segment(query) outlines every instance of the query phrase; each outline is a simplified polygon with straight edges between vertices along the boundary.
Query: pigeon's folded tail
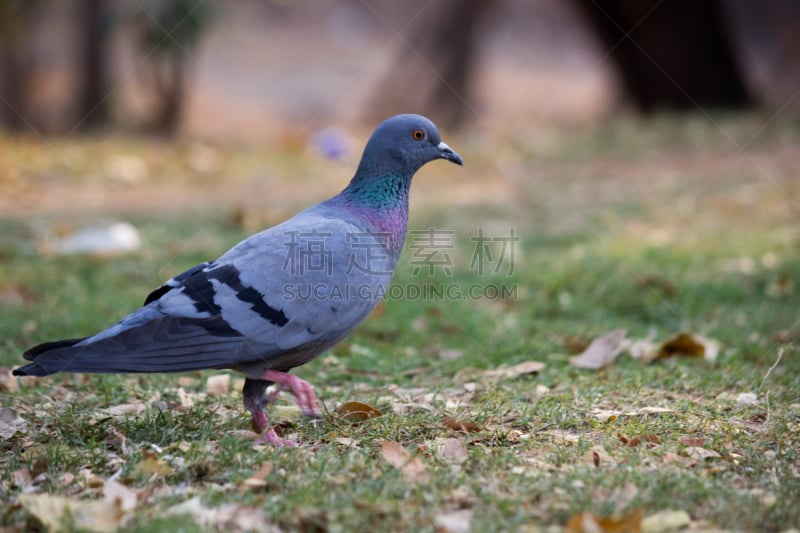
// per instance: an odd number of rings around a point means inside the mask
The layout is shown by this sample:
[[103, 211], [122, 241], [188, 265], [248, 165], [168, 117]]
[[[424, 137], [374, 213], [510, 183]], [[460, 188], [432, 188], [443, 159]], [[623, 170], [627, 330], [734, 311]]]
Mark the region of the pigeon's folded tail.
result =
[[124, 330], [112, 336], [57, 341], [36, 346], [25, 353], [24, 357], [32, 362], [13, 371], [14, 375], [44, 376], [59, 372], [120, 373], [181, 372], [210, 368], [223, 368], [239, 362], [258, 360], [267, 350], [258, 350], [254, 342], [247, 342], [239, 335], [212, 335], [215, 319], [195, 320], [165, 316], [133, 328]]
[[36, 362], [36, 358], [42, 355], [52, 351], [71, 347], [85, 340], [85, 338], [76, 338], [72, 339], [67, 339], [43, 343], [33, 347], [26, 351], [23, 356], [26, 360], [35, 362], [13, 370], [13, 375], [22, 376], [30, 375], [31, 376], [43, 376], [51, 374], [57, 371], [49, 369]]

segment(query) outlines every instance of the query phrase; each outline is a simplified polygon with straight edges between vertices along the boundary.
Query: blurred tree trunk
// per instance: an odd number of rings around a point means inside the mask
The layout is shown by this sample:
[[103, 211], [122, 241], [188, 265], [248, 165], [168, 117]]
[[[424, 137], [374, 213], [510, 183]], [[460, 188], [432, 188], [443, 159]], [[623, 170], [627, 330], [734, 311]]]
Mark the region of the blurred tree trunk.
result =
[[158, 132], [164, 134], [171, 135], [177, 132], [183, 113], [185, 101], [186, 73], [186, 63], [187, 59], [180, 50], [173, 50], [169, 53], [162, 54], [162, 64], [156, 66], [155, 85], [159, 95], [158, 108], [155, 113], [154, 129]]
[[402, 38], [398, 57], [379, 84], [376, 93], [368, 107], [373, 117], [384, 118], [396, 113], [413, 112], [426, 114], [443, 127], [456, 128], [467, 119], [469, 96], [469, 83], [475, 66], [476, 30], [483, 15], [494, 0], [440, 0], [431, 4], [428, 11], [424, 12], [412, 26], [406, 37]]
[[21, 130], [32, 125], [27, 117], [26, 86], [33, 63], [31, 43], [34, 25], [42, 4], [41, 0], [0, 0], [0, 123], [12, 130]]
[[659, 109], [734, 108], [749, 106], [751, 102], [725, 27], [723, 13], [716, 1], [674, 0], [574, 0], [582, 14], [617, 68], [623, 89], [639, 110], [647, 112]]
[[211, 9], [206, 3], [193, 0], [142, 0], [143, 8], [147, 14], [139, 18], [139, 45], [148, 58], [148, 66], [145, 70], [150, 86], [157, 98], [153, 115], [152, 126], [157, 133], [168, 135], [176, 133], [179, 128], [185, 105], [187, 79], [193, 59], [191, 55], [197, 48], [200, 38], [209, 25]]
[[106, 123], [108, 118], [107, 93], [108, 33], [108, 5], [107, 0], [83, 0], [80, 21], [82, 26], [81, 39], [81, 57], [82, 85], [78, 112], [81, 129], [93, 129]]
[[800, 2], [793, 0], [720, 0], [730, 27], [734, 47], [737, 51], [752, 94], [763, 105], [773, 109], [788, 110], [796, 114], [800, 111], [800, 99], [797, 95], [797, 91], [800, 86]]

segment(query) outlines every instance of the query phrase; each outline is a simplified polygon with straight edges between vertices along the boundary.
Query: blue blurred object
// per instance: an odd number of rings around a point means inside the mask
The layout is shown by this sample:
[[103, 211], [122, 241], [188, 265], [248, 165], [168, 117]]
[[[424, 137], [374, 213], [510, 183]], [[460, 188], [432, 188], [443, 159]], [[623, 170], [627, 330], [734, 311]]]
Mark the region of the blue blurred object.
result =
[[320, 153], [325, 158], [338, 161], [344, 160], [349, 153], [348, 144], [348, 136], [343, 130], [331, 127], [320, 130], [312, 136], [312, 143], [316, 151]]

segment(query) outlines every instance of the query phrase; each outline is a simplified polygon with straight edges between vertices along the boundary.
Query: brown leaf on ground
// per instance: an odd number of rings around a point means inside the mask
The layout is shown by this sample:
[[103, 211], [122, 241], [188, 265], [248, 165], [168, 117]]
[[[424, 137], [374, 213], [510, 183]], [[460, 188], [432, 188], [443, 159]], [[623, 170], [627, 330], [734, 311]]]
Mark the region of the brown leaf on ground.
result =
[[694, 446], [690, 446], [683, 450], [683, 454], [692, 459], [699, 461], [710, 459], [719, 458], [720, 454], [715, 451], [708, 449]]
[[655, 337], [655, 333], [651, 332], [646, 339], [633, 339], [628, 342], [627, 350], [632, 358], [643, 364], [648, 364], [654, 361], [658, 356], [660, 348], [659, 344], [653, 341]]
[[472, 421], [459, 419], [447, 416], [443, 419], [442, 423], [446, 428], [454, 431], [468, 432], [477, 432], [481, 431], [481, 427]]
[[509, 366], [502, 365], [496, 369], [488, 370], [483, 373], [484, 377], [490, 378], [513, 379], [525, 375], [538, 373], [546, 367], [545, 363], [531, 360], [532, 361], [527, 361], [508, 367]]
[[679, 440], [680, 443], [688, 447], [702, 447], [708, 439], [704, 437], [684, 437]]
[[133, 472], [134, 477], [140, 475], [147, 477], [156, 476], [165, 476], [172, 473], [172, 469], [164, 460], [159, 458], [153, 452], [143, 452], [143, 459], [135, 465]]
[[582, 336], [568, 335], [563, 337], [561, 342], [564, 348], [571, 354], [578, 354], [584, 351], [590, 345], [590, 340]]
[[641, 508], [637, 508], [622, 516], [618, 517], [599, 517], [589, 512], [584, 512], [574, 516], [568, 521], [564, 529], [564, 533], [640, 533], [642, 530], [643, 512]]
[[450, 463], [459, 464], [465, 462], [468, 458], [468, 453], [463, 443], [459, 439], [451, 438], [443, 441], [437, 451], [439, 457]]
[[636, 447], [642, 444], [642, 443], [656, 445], [661, 444], [660, 438], [656, 434], [652, 433], [639, 434], [629, 439], [623, 435], [618, 433], [618, 437], [623, 444], [628, 447]]
[[96, 410], [95, 416], [100, 417], [116, 417], [123, 418], [130, 415], [134, 416], [142, 414], [146, 408], [145, 404], [140, 400], [133, 398], [127, 403]]
[[64, 531], [69, 529], [70, 522], [77, 529], [101, 533], [115, 531], [122, 527], [136, 507], [137, 497], [135, 492], [114, 480], [109, 480], [105, 483], [104, 492], [104, 498], [100, 500], [81, 500], [50, 494], [21, 494], [19, 498], [20, 504], [50, 531]]
[[570, 364], [578, 368], [594, 370], [600, 369], [613, 363], [623, 347], [626, 332], [620, 328], [609, 332], [593, 340], [589, 346], [580, 354], [570, 358]]
[[596, 467], [616, 465], [617, 461], [601, 446], [597, 445], [588, 450], [584, 455], [584, 460], [588, 463]]
[[23, 489], [33, 483], [31, 473], [28, 468], [22, 468], [18, 469], [11, 473], [11, 482], [12, 486]]
[[717, 342], [707, 338], [691, 333], [684, 332], [676, 335], [662, 344], [658, 352], [656, 359], [661, 359], [673, 357], [678, 355], [692, 357], [702, 357], [710, 362], [716, 361], [719, 351], [719, 346]]
[[663, 510], [648, 516], [642, 520], [642, 533], [664, 533], [681, 530], [690, 526], [691, 522], [691, 517], [686, 511], [680, 510]]
[[402, 472], [409, 481], [421, 481], [425, 476], [426, 467], [419, 456], [412, 457], [409, 451], [405, 449], [402, 445], [394, 441], [382, 441], [382, 455], [385, 461]]
[[361, 422], [373, 418], [382, 416], [383, 414], [380, 410], [368, 404], [360, 402], [354, 401], [352, 402], [348, 402], [339, 407], [336, 412], [337, 417], [353, 423]]
[[677, 296], [678, 290], [674, 283], [662, 276], [658, 275], [649, 275], [645, 276], [641, 276], [636, 279], [636, 284], [642, 288], [652, 291], [658, 291], [666, 298], [671, 299]]
[[206, 384], [206, 391], [209, 396], [223, 396], [229, 394], [230, 388], [231, 376], [228, 374], [217, 374], [219, 375], [208, 376]]
[[197, 387], [201, 382], [197, 379], [192, 377], [186, 376], [180, 376], [176, 378], [176, 383], [179, 387], [188, 388], [193, 388]]
[[0, 391], [9, 392], [16, 392], [19, 387], [17, 377], [13, 376], [10, 368], [0, 367]]
[[14, 436], [17, 432], [24, 433], [27, 431], [27, 422], [18, 415], [17, 411], [11, 408], [0, 408], [0, 438], [4, 439], [9, 439]]
[[617, 464], [617, 461], [601, 446], [594, 446], [583, 455], [583, 460], [592, 465], [598, 468], [602, 466], [609, 466]]
[[267, 462], [243, 482], [239, 489], [239, 493], [245, 493], [248, 489], [262, 487], [267, 485], [266, 479], [273, 470], [274, 466], [272, 462]]
[[177, 395], [179, 400], [180, 406], [184, 408], [189, 409], [194, 406], [194, 402], [191, 394], [187, 393], [183, 387], [179, 387], [177, 391]]
[[442, 514], [440, 514], [434, 517], [434, 525], [437, 532], [448, 533], [468, 533], [471, 528], [471, 520], [473, 515], [473, 511], [469, 509], [464, 509]]
[[164, 516], [188, 515], [198, 525], [215, 529], [232, 531], [257, 531], [274, 532], [282, 530], [268, 524], [263, 510], [255, 507], [241, 505], [233, 503], [227, 503], [215, 508], [209, 508], [204, 505], [199, 497], [195, 497], [167, 509], [163, 512]]

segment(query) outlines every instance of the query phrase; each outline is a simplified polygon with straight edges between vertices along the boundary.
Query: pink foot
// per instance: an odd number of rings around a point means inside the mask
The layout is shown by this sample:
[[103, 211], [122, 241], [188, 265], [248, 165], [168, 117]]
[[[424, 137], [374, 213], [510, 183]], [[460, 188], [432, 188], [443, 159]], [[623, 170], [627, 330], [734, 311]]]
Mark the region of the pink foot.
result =
[[278, 436], [273, 427], [264, 433], [256, 439], [255, 444], [269, 444], [278, 447], [295, 447], [296, 443], [291, 440], [284, 439]]
[[259, 379], [273, 382], [277, 384], [279, 389], [288, 389], [296, 398], [297, 403], [304, 415], [315, 418], [321, 418], [321, 413], [319, 409], [317, 400], [310, 384], [302, 379], [287, 373], [273, 370], [267, 370]]

